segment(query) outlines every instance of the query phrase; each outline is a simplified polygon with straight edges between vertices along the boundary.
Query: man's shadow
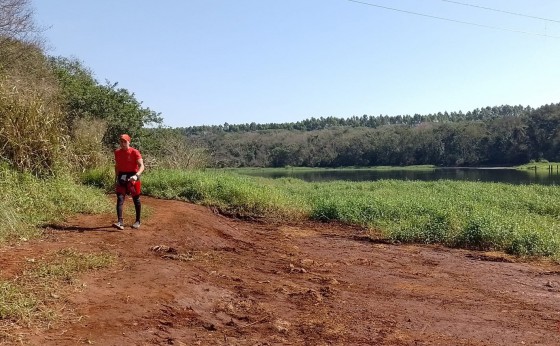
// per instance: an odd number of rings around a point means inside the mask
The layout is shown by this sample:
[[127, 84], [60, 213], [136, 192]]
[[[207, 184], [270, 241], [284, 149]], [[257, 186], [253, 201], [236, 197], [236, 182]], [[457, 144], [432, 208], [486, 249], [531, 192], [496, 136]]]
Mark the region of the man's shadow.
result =
[[111, 226], [89, 227], [84, 227], [72, 225], [47, 224], [42, 227], [46, 230], [73, 232], [83, 233], [84, 232], [96, 232], [94, 231], [103, 232], [117, 232], [119, 231]]

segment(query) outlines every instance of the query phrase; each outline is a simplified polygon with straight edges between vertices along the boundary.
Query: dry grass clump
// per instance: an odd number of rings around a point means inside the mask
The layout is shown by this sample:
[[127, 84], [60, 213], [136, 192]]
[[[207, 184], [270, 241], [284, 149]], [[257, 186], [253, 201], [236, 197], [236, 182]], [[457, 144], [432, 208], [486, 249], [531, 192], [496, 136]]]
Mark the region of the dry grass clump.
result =
[[67, 144], [65, 148], [68, 160], [66, 162], [70, 171], [77, 171], [82, 173], [89, 169], [107, 166], [111, 163], [112, 155], [107, 148], [103, 146], [103, 137], [107, 130], [107, 121], [98, 119], [77, 119], [73, 125], [71, 140]]
[[21, 82], [5, 76], [0, 82], [0, 159], [9, 162], [11, 166], [20, 171], [31, 172], [36, 175], [49, 175], [53, 173], [60, 158], [62, 144], [66, 137], [64, 117], [53, 96], [52, 91], [47, 88], [42, 90], [33, 88]]
[[182, 135], [172, 132], [154, 132], [155, 137], [147, 150], [143, 150], [144, 162], [149, 168], [175, 169], [180, 170], [195, 169], [199, 169], [209, 166], [210, 156], [206, 149]]

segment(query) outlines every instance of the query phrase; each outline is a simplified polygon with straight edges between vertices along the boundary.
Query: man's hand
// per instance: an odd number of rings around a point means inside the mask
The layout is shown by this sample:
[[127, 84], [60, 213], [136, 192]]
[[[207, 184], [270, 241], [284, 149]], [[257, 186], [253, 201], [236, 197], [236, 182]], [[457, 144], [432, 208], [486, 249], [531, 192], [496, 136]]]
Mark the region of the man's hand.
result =
[[131, 181], [136, 181], [138, 180], [138, 176], [136, 175], [131, 176], [128, 180]]

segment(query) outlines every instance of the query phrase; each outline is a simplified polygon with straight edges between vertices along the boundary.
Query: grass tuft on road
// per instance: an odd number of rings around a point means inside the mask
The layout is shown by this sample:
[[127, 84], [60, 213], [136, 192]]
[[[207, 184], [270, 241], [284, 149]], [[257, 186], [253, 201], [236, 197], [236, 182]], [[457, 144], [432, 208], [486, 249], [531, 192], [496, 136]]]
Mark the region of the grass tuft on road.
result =
[[[64, 313], [56, 303], [61, 298], [71, 285], [75, 284], [78, 277], [84, 273], [109, 267], [114, 264], [116, 260], [115, 256], [108, 253], [92, 253], [84, 254], [72, 249], [64, 249], [55, 253], [47, 259], [28, 259], [28, 265], [22, 274], [12, 279], [0, 279], [0, 332], [3, 326], [13, 324], [21, 325], [51, 323], [61, 317]], [[0, 337], [0, 342], [14, 340], [18, 337], [7, 333]], [[12, 327], [6, 330], [16, 330]]]

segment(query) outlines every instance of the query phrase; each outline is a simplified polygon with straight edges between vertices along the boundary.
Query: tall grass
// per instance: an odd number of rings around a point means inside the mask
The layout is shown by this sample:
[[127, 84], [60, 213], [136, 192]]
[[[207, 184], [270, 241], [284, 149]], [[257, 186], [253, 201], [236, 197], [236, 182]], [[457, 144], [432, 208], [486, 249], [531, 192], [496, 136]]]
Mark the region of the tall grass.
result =
[[380, 229], [385, 236], [396, 241], [419, 243], [437, 243], [455, 247], [471, 248], [483, 250], [500, 250], [517, 255], [560, 256], [560, 205], [554, 202], [560, 198], [560, 190], [554, 186], [525, 185], [519, 186], [497, 183], [459, 182], [455, 181], [421, 182], [387, 180], [368, 183], [335, 183], [313, 184], [316, 192], [307, 194], [312, 207], [311, 218], [322, 220], [336, 220]]
[[17, 172], [5, 165], [0, 165], [0, 243], [15, 239], [26, 239], [42, 233], [39, 228], [42, 224], [59, 221], [75, 213], [93, 213], [111, 210], [111, 205], [102, 191], [76, 183], [71, 177], [64, 175], [42, 179], [37, 178], [30, 174]]
[[65, 161], [64, 165], [67, 171], [82, 173], [87, 170], [108, 165], [113, 156], [109, 149], [103, 146], [103, 137], [107, 130], [107, 122], [99, 119], [90, 119], [82, 118], [73, 120], [71, 131], [72, 138], [67, 144], [65, 152]]
[[[147, 172], [143, 177], [143, 191], [147, 194], [162, 198], [185, 200], [218, 208], [223, 212], [243, 216], [280, 218], [284, 220], [297, 220], [303, 218], [325, 221], [335, 221], [375, 229], [388, 239], [396, 242], [438, 244], [455, 247], [485, 250], [497, 250], [520, 256], [546, 256], [560, 259], [560, 192], [560, 188], [551, 186], [451, 181], [439, 181], [431, 182], [384, 180], [373, 182], [332, 182], [310, 183], [291, 178], [273, 179], [244, 176], [217, 170], [199, 171], [181, 171], [159, 170]], [[96, 181], [96, 176], [89, 176], [89, 180]], [[102, 180], [104, 174], [98, 174], [97, 179]]]
[[225, 173], [213, 170], [202, 171], [156, 170], [142, 177], [144, 193], [163, 198], [185, 200], [215, 207], [224, 213], [244, 217], [265, 217], [278, 219], [291, 218], [298, 218], [302, 216], [304, 208], [303, 199], [279, 188], [269, 179], [261, 179]]
[[8, 162], [15, 168], [22, 172], [26, 171], [38, 175], [53, 175], [61, 158], [61, 153], [66, 134], [63, 114], [56, 101], [56, 88], [47, 86], [40, 88], [28, 81], [22, 82], [16, 79], [3, 76], [0, 79], [0, 159]]

